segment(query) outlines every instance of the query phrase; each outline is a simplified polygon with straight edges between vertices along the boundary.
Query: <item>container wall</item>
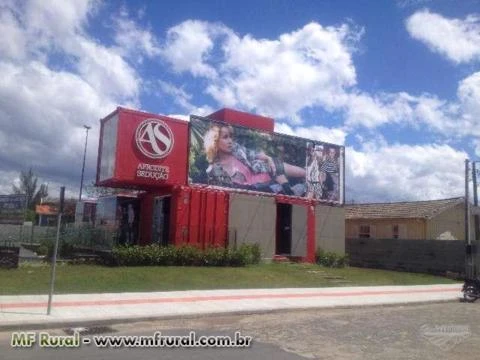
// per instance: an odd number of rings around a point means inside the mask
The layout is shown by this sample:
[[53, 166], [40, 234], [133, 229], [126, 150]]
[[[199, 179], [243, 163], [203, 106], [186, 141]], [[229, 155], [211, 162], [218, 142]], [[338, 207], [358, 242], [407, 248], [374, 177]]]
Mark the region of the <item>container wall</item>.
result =
[[272, 258], [275, 253], [276, 215], [276, 207], [275, 198], [234, 193], [230, 193], [228, 223], [229, 229], [229, 246], [239, 245], [246, 243], [251, 244], [258, 243], [261, 248], [263, 257], [268, 258]]
[[320, 205], [315, 206], [315, 232], [316, 248], [321, 248], [322, 250], [335, 252], [341, 254], [345, 254], [345, 212], [343, 207], [339, 207]]
[[174, 239], [176, 245], [187, 244], [204, 248], [215, 246], [225, 247], [227, 241], [228, 201], [228, 194], [222, 191], [185, 187], [180, 187], [176, 196], [177, 200], [172, 208], [175, 213], [175, 232]]
[[298, 257], [306, 257], [307, 253], [307, 235], [308, 231], [307, 220], [307, 207], [299, 205], [292, 205], [292, 240], [291, 255]]

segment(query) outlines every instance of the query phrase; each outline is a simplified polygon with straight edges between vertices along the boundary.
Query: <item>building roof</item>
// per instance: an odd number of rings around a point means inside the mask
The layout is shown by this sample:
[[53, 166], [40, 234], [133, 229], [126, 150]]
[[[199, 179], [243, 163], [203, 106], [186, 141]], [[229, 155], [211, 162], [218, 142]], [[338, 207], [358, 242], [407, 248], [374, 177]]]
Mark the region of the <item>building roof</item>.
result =
[[429, 219], [448, 209], [464, 202], [464, 198], [461, 197], [454, 198], [428, 201], [406, 202], [384, 203], [353, 204], [345, 205], [345, 219], [377, 219], [400, 218], [424, 218]]
[[36, 214], [43, 215], [57, 215], [57, 208], [51, 205], [46, 205], [46, 204], [44, 205], [36, 205], [36, 209], [35, 210]]

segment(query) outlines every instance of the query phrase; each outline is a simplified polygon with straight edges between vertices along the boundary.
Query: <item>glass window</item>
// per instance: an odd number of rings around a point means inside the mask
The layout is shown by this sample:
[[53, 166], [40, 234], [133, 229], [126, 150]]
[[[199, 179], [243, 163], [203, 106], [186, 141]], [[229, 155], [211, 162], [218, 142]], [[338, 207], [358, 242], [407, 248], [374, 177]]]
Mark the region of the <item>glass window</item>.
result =
[[360, 225], [359, 230], [359, 238], [369, 238], [371, 237], [370, 230], [370, 226], [368, 225]]
[[399, 225], [393, 225], [392, 230], [392, 238], [397, 239], [399, 238]]

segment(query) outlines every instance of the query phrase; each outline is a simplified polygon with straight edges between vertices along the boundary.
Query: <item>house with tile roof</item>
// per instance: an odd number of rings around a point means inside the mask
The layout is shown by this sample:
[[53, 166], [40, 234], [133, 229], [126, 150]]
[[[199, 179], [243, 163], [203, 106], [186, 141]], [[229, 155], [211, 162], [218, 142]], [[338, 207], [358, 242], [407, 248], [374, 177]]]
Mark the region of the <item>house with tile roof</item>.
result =
[[39, 204], [41, 205], [36, 205], [35, 210], [35, 212], [38, 217], [38, 225], [41, 226], [53, 226], [56, 224], [57, 214], [57, 210], [56, 206], [49, 204]]
[[465, 240], [465, 228], [464, 197], [425, 201], [384, 203], [350, 204], [345, 204], [346, 238], [353, 238], [424, 240]]

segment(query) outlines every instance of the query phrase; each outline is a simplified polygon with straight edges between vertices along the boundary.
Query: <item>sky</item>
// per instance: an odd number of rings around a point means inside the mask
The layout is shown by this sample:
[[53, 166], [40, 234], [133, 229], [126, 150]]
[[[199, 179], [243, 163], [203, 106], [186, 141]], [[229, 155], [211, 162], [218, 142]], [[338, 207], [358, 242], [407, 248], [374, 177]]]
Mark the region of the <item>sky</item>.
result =
[[275, 132], [345, 145], [346, 201], [355, 203], [427, 200], [463, 196], [465, 159], [480, 160], [480, 0], [243, 0], [168, 1], [32, 0], [0, 0], [0, 178], [0, 194], [9, 194], [21, 171], [32, 167], [40, 182], [48, 184], [50, 195], [56, 197], [60, 186], [66, 186], [67, 196], [78, 196], [86, 133], [84, 125], [89, 125], [84, 184], [90, 184], [95, 178], [99, 137], [99, 120], [119, 106], [186, 119], [192, 114], [205, 116], [223, 107], [227, 107], [275, 118]]

